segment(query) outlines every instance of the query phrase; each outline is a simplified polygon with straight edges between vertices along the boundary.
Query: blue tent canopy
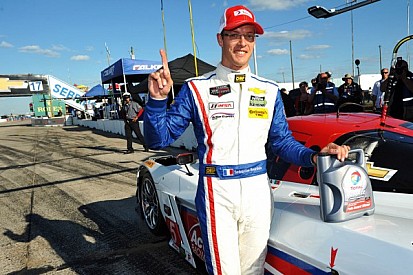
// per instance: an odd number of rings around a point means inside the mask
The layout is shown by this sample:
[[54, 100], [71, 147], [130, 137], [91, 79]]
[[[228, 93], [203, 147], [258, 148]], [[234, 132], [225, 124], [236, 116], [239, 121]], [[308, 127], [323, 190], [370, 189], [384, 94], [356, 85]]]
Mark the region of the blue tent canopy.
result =
[[103, 84], [112, 83], [124, 83], [124, 74], [127, 82], [140, 82], [144, 79], [151, 73], [162, 67], [162, 63], [159, 61], [139, 60], [135, 59], [123, 58], [117, 61], [102, 71], [101, 72], [101, 79]]
[[87, 92], [82, 96], [88, 98], [93, 97], [105, 97], [109, 96], [107, 89], [106, 89], [100, 84], [97, 85], [93, 87]]

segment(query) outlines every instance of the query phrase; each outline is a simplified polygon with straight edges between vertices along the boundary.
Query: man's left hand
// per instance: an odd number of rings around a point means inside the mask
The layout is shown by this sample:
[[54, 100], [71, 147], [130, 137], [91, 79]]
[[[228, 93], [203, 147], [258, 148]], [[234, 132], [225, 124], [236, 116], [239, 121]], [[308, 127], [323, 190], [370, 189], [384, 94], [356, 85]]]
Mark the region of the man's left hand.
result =
[[320, 151], [323, 153], [327, 153], [331, 155], [337, 155], [337, 159], [341, 161], [343, 161], [348, 157], [348, 153], [350, 149], [350, 147], [346, 145], [340, 146], [334, 143], [330, 143]]

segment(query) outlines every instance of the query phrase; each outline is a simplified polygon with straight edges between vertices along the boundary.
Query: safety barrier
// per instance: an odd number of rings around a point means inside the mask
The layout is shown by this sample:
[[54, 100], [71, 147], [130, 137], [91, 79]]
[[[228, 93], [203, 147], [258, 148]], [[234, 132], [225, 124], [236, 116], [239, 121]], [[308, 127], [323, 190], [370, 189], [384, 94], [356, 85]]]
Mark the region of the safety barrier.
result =
[[[78, 119], [77, 117], [73, 117], [73, 125], [76, 125], [99, 130], [116, 134], [123, 136], [125, 136], [124, 124], [123, 120], [99, 119], [95, 120], [83, 119]], [[188, 150], [195, 151], [197, 147], [196, 139], [193, 132], [193, 127], [191, 123], [189, 126], [180, 138], [179, 138], [170, 146], [180, 148], [184, 148]], [[142, 134], [144, 134], [143, 126], [143, 122], [139, 121]]]

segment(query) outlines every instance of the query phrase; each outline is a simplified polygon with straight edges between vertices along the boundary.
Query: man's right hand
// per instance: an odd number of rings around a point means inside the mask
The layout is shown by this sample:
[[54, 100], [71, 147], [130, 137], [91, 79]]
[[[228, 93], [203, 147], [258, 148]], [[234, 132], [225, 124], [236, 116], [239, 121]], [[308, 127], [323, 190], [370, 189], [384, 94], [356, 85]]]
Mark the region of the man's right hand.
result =
[[170, 91], [173, 84], [173, 81], [169, 70], [168, 63], [165, 51], [161, 49], [160, 52], [163, 68], [157, 71], [150, 74], [148, 78], [148, 88], [150, 96], [155, 99], [163, 99], [167, 98], [168, 94]]

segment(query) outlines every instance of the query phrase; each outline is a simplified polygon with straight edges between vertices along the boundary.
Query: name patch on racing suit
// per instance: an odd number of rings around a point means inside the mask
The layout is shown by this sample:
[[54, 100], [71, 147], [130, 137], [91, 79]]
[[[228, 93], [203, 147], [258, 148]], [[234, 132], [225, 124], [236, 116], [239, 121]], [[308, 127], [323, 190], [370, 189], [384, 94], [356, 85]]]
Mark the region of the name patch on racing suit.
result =
[[266, 160], [262, 160], [264, 161], [259, 161], [252, 163], [237, 165], [205, 165], [204, 168], [205, 176], [210, 177], [217, 177], [222, 180], [229, 179], [239, 179], [258, 175], [266, 173]]

